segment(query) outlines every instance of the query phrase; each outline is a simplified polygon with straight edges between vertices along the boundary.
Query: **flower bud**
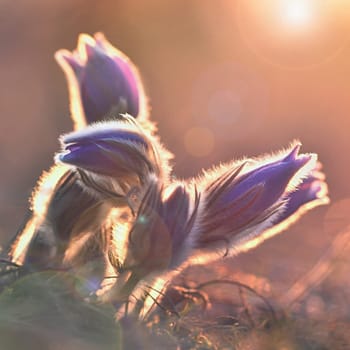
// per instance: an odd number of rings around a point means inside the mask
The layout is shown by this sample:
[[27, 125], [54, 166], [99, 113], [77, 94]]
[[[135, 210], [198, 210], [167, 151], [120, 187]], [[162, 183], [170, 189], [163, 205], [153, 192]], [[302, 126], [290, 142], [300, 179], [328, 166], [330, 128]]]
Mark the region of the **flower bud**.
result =
[[289, 152], [276, 157], [267, 158], [256, 161], [252, 160], [247, 160], [239, 165], [235, 164], [224, 166], [220, 169], [206, 175], [202, 181], [201, 187], [204, 187], [205, 203], [201, 215], [201, 223], [194, 242], [195, 248], [212, 250], [216, 247], [225, 247], [236, 252], [246, 249], [245, 245], [249, 246], [249, 241], [255, 239], [267, 228], [273, 225], [288, 207], [286, 194], [291, 192], [315, 166], [316, 155], [299, 155], [300, 144], [296, 144]]
[[199, 196], [196, 191], [189, 191], [183, 183], [174, 183], [166, 187], [157, 181], [150, 181], [142, 199], [135, 219], [130, 226], [124, 242], [125, 252], [116, 255], [116, 260], [120, 259], [117, 265], [121, 267], [118, 272], [118, 276], [112, 289], [108, 294], [108, 299], [117, 302], [125, 301], [131, 294], [136, 295], [143, 293], [143, 288], [154, 281], [169, 273], [173, 274], [180, 271], [180, 267], [185, 263], [192, 251], [188, 240], [195, 223], [199, 202]]
[[320, 170], [321, 164], [317, 163], [314, 167], [310, 167], [307, 171], [303, 173], [303, 177], [299, 185], [297, 183], [295, 188], [289, 189], [284, 193], [282, 199], [285, 203], [283, 208], [276, 217], [273, 218], [271, 226], [266, 229], [261, 230], [245, 244], [244, 251], [253, 248], [258, 245], [263, 241], [276, 235], [286, 230], [289, 226], [297, 221], [300, 217], [308, 211], [318, 206], [324, 205], [329, 203], [328, 190], [325, 180], [325, 176]]
[[297, 220], [299, 216], [308, 210], [320, 205], [324, 205], [329, 202], [327, 185], [325, 182], [325, 177], [323, 173], [319, 171], [320, 164], [318, 164], [317, 168], [311, 171], [309, 175], [303, 179], [300, 185], [294, 191], [286, 193], [285, 197], [287, 201], [284, 211], [278, 218], [274, 224], [293, 222]]
[[84, 34], [80, 34], [78, 42], [78, 46], [76, 50], [72, 52], [65, 50], [59, 50], [55, 56], [57, 61], [65, 73], [68, 83], [70, 94], [71, 114], [77, 129], [85, 125], [117, 116], [121, 113], [127, 113], [134, 117], [142, 119], [147, 119], [147, 105], [143, 87], [137, 70], [128, 57], [111, 45], [101, 33], [97, 33], [94, 37]]
[[63, 151], [56, 155], [56, 161], [76, 167], [80, 172], [82, 180], [88, 188], [92, 187], [99, 192], [113, 193], [117, 196], [125, 196], [131, 188], [143, 186], [148, 180], [150, 176], [156, 176], [166, 181], [170, 170], [168, 166], [169, 153], [165, 150], [156, 138], [146, 131], [142, 129], [134, 118], [124, 115], [118, 120], [95, 124], [82, 130], [70, 133], [61, 137]]
[[[71, 265], [71, 262], [65, 261], [66, 250], [74, 240], [84, 232], [85, 246], [87, 246], [88, 237], [97, 236], [103, 227], [110, 210], [108, 204], [91, 195], [79, 183], [79, 175], [65, 166], [61, 165], [52, 167], [49, 172], [43, 174], [33, 195], [31, 206], [31, 215], [16, 236], [9, 250], [8, 255], [12, 262], [20, 265], [24, 265], [31, 270], [39, 271], [50, 268], [61, 268], [65, 265]], [[85, 249], [84, 259], [91, 262], [98, 255], [95, 250]], [[102, 249], [99, 254], [103, 254]]]

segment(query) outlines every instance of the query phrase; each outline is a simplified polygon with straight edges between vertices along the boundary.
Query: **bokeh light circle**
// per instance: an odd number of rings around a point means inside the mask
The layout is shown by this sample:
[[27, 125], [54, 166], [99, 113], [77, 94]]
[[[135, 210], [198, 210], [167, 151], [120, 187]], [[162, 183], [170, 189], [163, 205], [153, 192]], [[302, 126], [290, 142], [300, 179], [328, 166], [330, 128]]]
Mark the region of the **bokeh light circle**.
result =
[[213, 133], [216, 139], [222, 144], [225, 140], [230, 142], [234, 140], [245, 140], [251, 136], [256, 130], [261, 128], [261, 124], [268, 113], [269, 109], [269, 86], [264, 78], [244, 65], [236, 62], [222, 62], [206, 67], [197, 78], [193, 81], [192, 106], [192, 114], [194, 119], [199, 123], [209, 128]]
[[204, 157], [209, 155], [213, 152], [215, 142], [213, 134], [210, 129], [203, 127], [194, 127], [187, 130], [184, 137], [184, 144], [187, 152], [191, 155], [195, 157]]

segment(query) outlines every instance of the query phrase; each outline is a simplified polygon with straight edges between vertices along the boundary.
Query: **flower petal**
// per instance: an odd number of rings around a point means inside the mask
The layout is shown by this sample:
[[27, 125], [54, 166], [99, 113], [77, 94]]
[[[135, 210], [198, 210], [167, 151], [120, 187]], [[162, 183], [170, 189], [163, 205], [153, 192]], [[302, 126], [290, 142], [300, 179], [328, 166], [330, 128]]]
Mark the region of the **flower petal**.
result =
[[[247, 160], [239, 165], [235, 164], [223, 166], [219, 175], [215, 179], [215, 174], [209, 173], [203, 178], [201, 187], [204, 187], [205, 203], [201, 212], [201, 223], [194, 242], [195, 248], [214, 250], [218, 246], [223, 246], [237, 251], [241, 249], [244, 244], [270, 226], [283, 211], [286, 199], [283, 197], [292, 182], [299, 183], [304, 175], [301, 169], [315, 162], [316, 155], [299, 155], [300, 144], [296, 144], [289, 152], [269, 161], [264, 158], [259, 165], [259, 162]], [[210, 181], [204, 186], [206, 180]]]
[[[70, 92], [70, 101], [72, 117], [77, 127], [80, 128], [95, 121], [99, 121], [114, 117], [121, 113], [127, 113], [144, 121], [148, 120], [148, 108], [143, 86], [138, 72], [136, 68], [129, 59], [129, 58], [112, 46], [101, 33], [97, 33], [94, 37], [84, 34], [80, 35], [78, 43], [78, 48], [72, 53], [66, 50], [60, 50], [56, 53], [55, 58], [63, 70], [67, 79]], [[153, 124], [149, 122], [149, 128], [154, 128]]]

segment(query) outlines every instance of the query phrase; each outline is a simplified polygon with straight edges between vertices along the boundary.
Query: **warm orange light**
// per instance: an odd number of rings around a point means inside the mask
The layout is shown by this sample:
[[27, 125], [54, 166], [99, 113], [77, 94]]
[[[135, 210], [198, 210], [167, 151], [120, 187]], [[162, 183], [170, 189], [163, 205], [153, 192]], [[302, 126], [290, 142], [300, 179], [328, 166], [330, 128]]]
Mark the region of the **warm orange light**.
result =
[[214, 136], [212, 132], [208, 128], [202, 127], [194, 127], [186, 131], [184, 138], [184, 144], [187, 152], [195, 157], [204, 157], [209, 155], [213, 151], [215, 142]]
[[250, 49], [261, 58], [271, 63], [290, 68], [307, 68], [327, 61], [335, 57], [347, 44], [349, 40], [350, 19], [350, 2], [346, 0], [267, 0], [263, 1], [257, 0], [238, 0], [236, 7], [236, 19], [241, 36]]
[[305, 28], [308, 25], [312, 23], [315, 18], [315, 10], [311, 4], [310, 0], [285, 0], [281, 5], [281, 19], [283, 20], [284, 24], [295, 28], [295, 27], [299, 28], [301, 27]]
[[27, 223], [23, 231], [19, 237], [17, 239], [13, 245], [10, 250], [9, 256], [11, 257], [11, 262], [12, 262], [18, 265], [23, 265], [27, 251], [28, 251], [29, 245], [34, 236], [35, 230], [37, 226], [38, 222], [38, 218], [34, 217]]
[[34, 237], [40, 226], [45, 221], [47, 210], [53, 191], [59, 180], [69, 168], [64, 165], [55, 165], [47, 172], [43, 172], [37, 186], [34, 190], [31, 200], [31, 208], [34, 214], [32, 218], [27, 223], [24, 229], [18, 236], [11, 248], [9, 254], [11, 261], [19, 265], [23, 264], [27, 252], [29, 248], [30, 243]]

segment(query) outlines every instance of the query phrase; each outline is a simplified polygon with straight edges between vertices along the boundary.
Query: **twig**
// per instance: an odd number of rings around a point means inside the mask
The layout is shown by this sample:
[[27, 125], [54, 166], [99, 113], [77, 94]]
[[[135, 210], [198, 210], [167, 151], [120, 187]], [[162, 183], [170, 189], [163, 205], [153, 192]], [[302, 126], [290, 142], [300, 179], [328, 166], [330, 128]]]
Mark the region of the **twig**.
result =
[[243, 290], [241, 286], [238, 286], [239, 295], [243, 306], [244, 307], [244, 311], [248, 320], [253, 328], [255, 328], [255, 322], [252, 316], [252, 314], [250, 310], [250, 308], [247, 302], [246, 297]]
[[211, 280], [200, 284], [195, 288], [200, 289], [201, 289], [208, 286], [216, 284], [227, 284], [237, 286], [245, 289], [249, 291], [261, 299], [267, 307], [274, 321], [277, 321], [277, 317], [275, 312], [273, 308], [267, 298], [257, 292], [252, 288], [247, 285], [244, 284], [237, 281], [228, 280], [222, 279], [223, 280], [216, 279], [215, 280]]

